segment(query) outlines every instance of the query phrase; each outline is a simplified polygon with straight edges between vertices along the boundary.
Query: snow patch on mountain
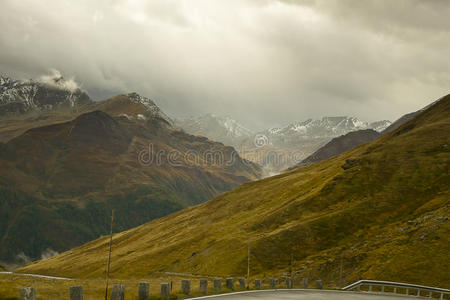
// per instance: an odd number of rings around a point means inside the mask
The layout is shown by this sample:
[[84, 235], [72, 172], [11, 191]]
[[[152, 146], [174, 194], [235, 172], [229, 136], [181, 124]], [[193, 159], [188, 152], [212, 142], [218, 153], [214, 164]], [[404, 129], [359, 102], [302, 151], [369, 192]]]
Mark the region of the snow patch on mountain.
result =
[[223, 126], [227, 131], [227, 135], [231, 137], [237, 137], [235, 138], [245, 137], [251, 135], [252, 133], [251, 131], [233, 119], [227, 116], [225, 117], [221, 117], [213, 115], [211, 115], [211, 117], [216, 118], [217, 122]]
[[201, 116], [180, 118], [175, 120], [175, 124], [190, 134], [205, 136], [213, 140], [221, 142], [227, 145], [236, 145], [236, 142], [253, 134], [253, 132], [245, 127], [235, 120], [229, 117], [218, 116], [214, 114], [208, 114]]
[[260, 133], [267, 133], [270, 135], [290, 136], [289, 135], [317, 137], [333, 137], [353, 131], [365, 129], [373, 129], [380, 132], [389, 126], [392, 122], [385, 120], [371, 123], [362, 121], [354, 117], [347, 117], [324, 117], [319, 120], [308, 119], [304, 121], [292, 123], [284, 127], [271, 128]]
[[[147, 110], [151, 115], [152, 117], [156, 117], [164, 120], [171, 125], [175, 124], [174, 123], [173, 120], [164, 113], [155, 103], [155, 102], [148, 98], [140, 95], [135, 92], [127, 94], [127, 95], [130, 100], [135, 103], [144, 105], [147, 109]], [[138, 118], [142, 119], [145, 117], [142, 115], [138, 116]]]
[[65, 80], [56, 69], [52, 74], [43, 76], [36, 80], [16, 80], [6, 77], [0, 77], [0, 115], [10, 114], [25, 113], [31, 111], [37, 111], [50, 110], [63, 107], [74, 107], [82, 103], [90, 102], [91, 100], [87, 94], [79, 88], [79, 86], [73, 79]]

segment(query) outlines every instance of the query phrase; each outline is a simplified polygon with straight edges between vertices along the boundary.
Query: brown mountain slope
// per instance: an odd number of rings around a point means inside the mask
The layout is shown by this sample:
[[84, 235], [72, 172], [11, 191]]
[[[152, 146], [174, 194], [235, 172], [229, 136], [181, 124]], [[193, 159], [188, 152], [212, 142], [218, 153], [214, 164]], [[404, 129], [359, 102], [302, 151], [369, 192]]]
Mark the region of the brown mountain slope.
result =
[[396, 129], [405, 123], [410, 120], [423, 111], [427, 109], [433, 105], [437, 102], [441, 100], [443, 98], [440, 98], [425, 107], [417, 111], [406, 114], [402, 116], [381, 132], [381, 134], [385, 134], [390, 132]]
[[325, 160], [340, 154], [362, 144], [370, 142], [381, 136], [381, 134], [374, 130], [370, 129], [354, 131], [333, 139], [325, 145], [316, 151], [305, 159], [300, 163], [294, 167], [289, 169], [294, 169], [298, 167], [307, 165]]
[[[449, 189], [450, 143], [450, 94], [396, 130], [371, 143], [360, 146], [334, 158], [274, 177], [246, 184], [213, 200], [115, 235], [113, 240], [112, 273], [115, 278], [142, 277], [156, 270], [192, 273], [241, 276], [246, 274], [247, 240], [251, 240], [251, 274], [259, 277], [282, 274], [288, 270], [291, 254], [294, 260], [293, 268], [297, 278], [323, 279], [327, 286], [339, 286], [359, 278], [402, 281], [449, 288], [450, 250], [449, 235], [450, 193]], [[108, 238], [102, 238], [49, 259], [30, 264], [19, 271], [76, 277], [100, 277], [104, 275]]]
[[150, 103], [138, 103], [131, 94], [118, 96], [96, 104], [93, 108], [104, 110], [95, 110], [81, 114], [71, 121], [34, 128], [0, 146], [0, 260], [14, 261], [21, 252], [32, 258], [38, 258], [48, 248], [58, 251], [65, 250], [95, 238], [107, 232], [110, 209], [116, 209], [116, 230], [124, 230], [188, 206], [204, 202], [241, 184], [259, 177], [260, 169], [256, 165], [242, 160], [232, 148], [206, 139], [186, 134], [172, 127], [168, 118]]

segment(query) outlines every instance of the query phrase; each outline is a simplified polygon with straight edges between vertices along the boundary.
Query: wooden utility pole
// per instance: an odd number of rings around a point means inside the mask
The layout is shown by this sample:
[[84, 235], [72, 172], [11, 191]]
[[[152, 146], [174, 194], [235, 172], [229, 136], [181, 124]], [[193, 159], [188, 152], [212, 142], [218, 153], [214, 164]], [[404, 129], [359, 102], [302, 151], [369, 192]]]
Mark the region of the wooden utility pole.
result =
[[343, 275], [343, 256], [341, 253], [340, 266], [340, 276], [339, 274], [340, 278], [339, 281], [340, 281], [339, 283], [342, 288], [343, 286], [343, 277], [342, 279]]
[[114, 214], [114, 210], [112, 210], [111, 218], [110, 231], [110, 232], [109, 251], [107, 264], [106, 277], [106, 283], [105, 296], [105, 300], [107, 300], [108, 294], [108, 285], [109, 281], [110, 263], [111, 259], [112, 241], [113, 232]]
[[247, 290], [249, 290], [249, 286], [250, 278], [249, 280], [250, 270], [250, 238], [248, 238], [248, 253], [247, 270]]

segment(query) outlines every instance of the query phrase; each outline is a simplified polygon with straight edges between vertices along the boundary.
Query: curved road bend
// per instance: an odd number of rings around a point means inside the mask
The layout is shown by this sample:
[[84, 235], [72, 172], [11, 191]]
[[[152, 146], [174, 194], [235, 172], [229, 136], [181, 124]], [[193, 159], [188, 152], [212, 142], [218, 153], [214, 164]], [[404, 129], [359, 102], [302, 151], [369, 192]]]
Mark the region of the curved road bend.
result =
[[290, 290], [273, 290], [251, 291], [240, 292], [193, 298], [190, 299], [233, 300], [393, 300], [414, 298], [418, 298], [413, 296], [407, 297], [404, 295], [380, 294], [371, 294], [358, 292], [336, 291], [331, 291], [299, 290], [294, 289]]

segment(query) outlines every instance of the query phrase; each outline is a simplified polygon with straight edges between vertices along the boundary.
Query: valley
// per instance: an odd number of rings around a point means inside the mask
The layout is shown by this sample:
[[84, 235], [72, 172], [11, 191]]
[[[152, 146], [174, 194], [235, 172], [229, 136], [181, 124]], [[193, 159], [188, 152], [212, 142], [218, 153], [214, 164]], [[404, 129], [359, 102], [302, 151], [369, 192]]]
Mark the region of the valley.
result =
[[450, 59], [450, 2], [410, 0], [315, 0], [213, 1], [115, 0], [111, 1], [5, 0], [0, 4], [0, 300], [104, 300], [275, 299], [450, 299]]
[[[207, 274], [219, 276], [242, 276], [246, 273], [247, 243], [250, 238], [252, 276], [283, 275], [288, 270], [291, 254], [295, 276], [313, 279], [321, 278], [330, 286], [341, 286], [359, 278], [393, 280], [436, 286], [448, 287], [448, 265], [446, 257], [450, 246], [445, 238], [449, 232], [448, 216], [450, 207], [448, 186], [449, 156], [450, 96], [446, 96], [437, 103], [397, 129], [373, 142], [360, 146], [334, 158], [273, 177], [246, 184], [213, 200], [118, 234], [114, 235], [113, 274], [117, 279], [142, 276], [151, 270]], [[108, 239], [101, 238], [49, 259], [30, 264], [19, 271], [83, 278], [102, 277]]]

